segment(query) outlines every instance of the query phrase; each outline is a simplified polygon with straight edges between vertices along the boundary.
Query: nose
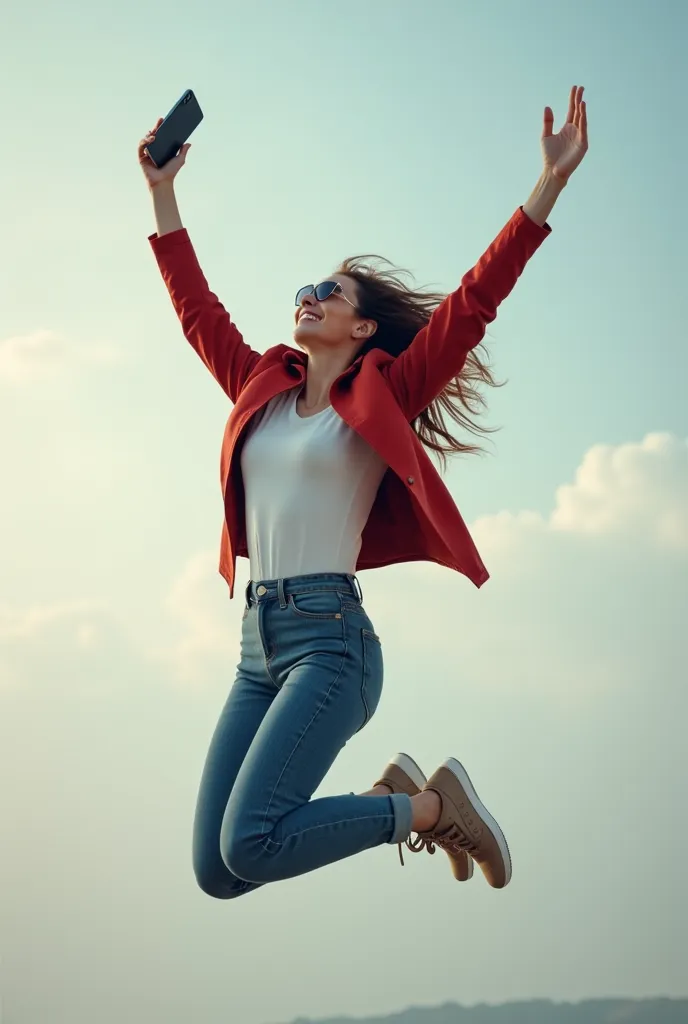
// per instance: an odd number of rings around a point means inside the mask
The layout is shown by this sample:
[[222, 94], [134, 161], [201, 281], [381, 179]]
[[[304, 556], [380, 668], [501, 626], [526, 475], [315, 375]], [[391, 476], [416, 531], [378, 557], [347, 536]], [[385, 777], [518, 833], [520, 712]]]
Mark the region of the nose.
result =
[[296, 317], [297, 321], [304, 311], [310, 311], [320, 318], [322, 315], [315, 294], [311, 293], [303, 296], [300, 304], [296, 311]]

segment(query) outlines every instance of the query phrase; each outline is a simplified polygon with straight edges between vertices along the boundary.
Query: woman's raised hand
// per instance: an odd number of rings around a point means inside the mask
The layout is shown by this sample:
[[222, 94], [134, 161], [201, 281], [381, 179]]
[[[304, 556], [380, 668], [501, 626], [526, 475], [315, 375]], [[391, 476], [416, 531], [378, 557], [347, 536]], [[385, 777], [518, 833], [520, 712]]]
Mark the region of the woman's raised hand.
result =
[[188, 151], [190, 147], [190, 142], [184, 145], [178, 155], [174, 157], [161, 168], [157, 168], [146, 152], [146, 147], [152, 143], [159, 128], [164, 118], [159, 118], [154, 127], [138, 144], [138, 160], [150, 190], [163, 182], [171, 182], [184, 165]]
[[586, 104], [583, 98], [584, 86], [572, 86], [566, 123], [558, 133], [553, 133], [554, 114], [550, 107], [545, 107], [543, 131], [541, 141], [545, 170], [565, 184], [571, 175], [581, 163], [588, 149], [587, 116]]

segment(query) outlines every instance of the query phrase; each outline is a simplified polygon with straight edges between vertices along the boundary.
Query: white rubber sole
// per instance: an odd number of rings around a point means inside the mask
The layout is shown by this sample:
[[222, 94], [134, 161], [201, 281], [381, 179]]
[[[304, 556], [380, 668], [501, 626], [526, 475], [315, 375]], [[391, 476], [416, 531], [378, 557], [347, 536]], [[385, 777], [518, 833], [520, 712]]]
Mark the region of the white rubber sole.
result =
[[505, 870], [505, 885], [509, 883], [512, 875], [512, 865], [510, 853], [506, 839], [497, 822], [487, 810], [480, 800], [463, 765], [454, 758], [449, 758], [442, 764], [456, 776], [467, 795], [476, 812], [495, 839], [503, 859]]
[[411, 780], [418, 789], [422, 790], [427, 781], [425, 775], [415, 761], [409, 756], [403, 753], [399, 753], [392, 758], [391, 763], [400, 768]]

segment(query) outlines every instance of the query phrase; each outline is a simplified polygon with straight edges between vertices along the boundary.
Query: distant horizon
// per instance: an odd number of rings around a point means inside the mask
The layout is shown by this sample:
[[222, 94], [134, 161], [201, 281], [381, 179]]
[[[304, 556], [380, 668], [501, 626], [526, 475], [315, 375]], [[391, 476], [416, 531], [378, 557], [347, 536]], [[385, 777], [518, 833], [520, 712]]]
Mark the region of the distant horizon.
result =
[[[509, 1010], [523, 1008], [543, 1007], [581, 1009], [611, 1009], [614, 1015], [610, 1017], [596, 1018], [594, 1024], [602, 1020], [611, 1024], [619, 1020], [618, 1011], [622, 1008], [652, 1006], [655, 1013], [658, 1008], [675, 1007], [685, 1009], [685, 1016], [681, 1018], [671, 1017], [671, 1024], [681, 1024], [688, 1019], [688, 998], [674, 998], [661, 996], [638, 998], [629, 998], [619, 996], [569, 1001], [559, 1001], [548, 999], [524, 999], [495, 1004], [484, 1002], [468, 1005], [457, 1002], [449, 1002], [435, 1006], [409, 1006], [404, 1009], [379, 1016], [336, 1016], [319, 1019], [298, 1017], [288, 1022], [269, 1022], [269, 1024], [374, 1024], [385, 1021], [389, 1024], [402, 1024], [402, 1020], [408, 1024], [445, 1024], [449, 1024], [449, 1019], [443, 1015], [441, 1021], [437, 1015], [456, 1010], [469, 1013], [473, 1010]], [[642, 1018], [642, 1024], [653, 1024], [655, 1018]], [[627, 1019], [639, 1020], [635, 1015]], [[655, 1024], [665, 1024], [663, 1019]]]

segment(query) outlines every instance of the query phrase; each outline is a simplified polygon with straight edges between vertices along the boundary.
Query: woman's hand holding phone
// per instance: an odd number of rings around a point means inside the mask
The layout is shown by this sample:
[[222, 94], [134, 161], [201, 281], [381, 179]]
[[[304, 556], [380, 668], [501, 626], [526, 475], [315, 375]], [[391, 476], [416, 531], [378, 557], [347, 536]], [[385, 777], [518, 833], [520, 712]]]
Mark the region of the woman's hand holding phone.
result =
[[162, 184], [173, 182], [175, 177], [184, 164], [191, 144], [187, 143], [183, 145], [179, 153], [160, 168], [156, 166], [147, 154], [147, 146], [152, 143], [158, 130], [163, 122], [162, 116], [153, 128], [140, 142], [138, 148], [138, 154], [139, 162], [148, 186], [151, 191]]
[[155, 165], [146, 152], [147, 145], [152, 142], [158, 129], [163, 122], [163, 118], [159, 118], [154, 128], [140, 142], [138, 148], [139, 162], [152, 197], [158, 237], [183, 228], [174, 189], [174, 178], [184, 164], [190, 144], [185, 144], [177, 155], [160, 168]]

